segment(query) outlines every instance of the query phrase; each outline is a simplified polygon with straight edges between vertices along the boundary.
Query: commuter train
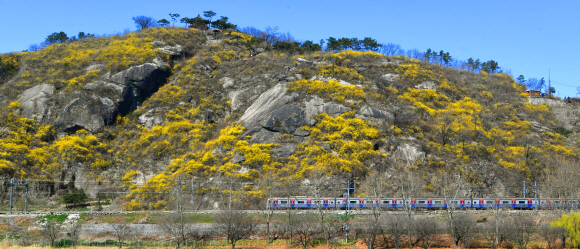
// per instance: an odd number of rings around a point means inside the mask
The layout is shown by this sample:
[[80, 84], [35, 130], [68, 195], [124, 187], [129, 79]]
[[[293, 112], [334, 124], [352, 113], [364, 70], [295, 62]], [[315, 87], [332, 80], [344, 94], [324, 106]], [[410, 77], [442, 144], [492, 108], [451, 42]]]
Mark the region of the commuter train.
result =
[[471, 198], [455, 199], [433, 198], [400, 199], [396, 198], [320, 198], [297, 197], [285, 197], [281, 198], [272, 198], [268, 199], [266, 204], [268, 209], [314, 209], [320, 208], [329, 209], [366, 209], [376, 208], [392, 210], [402, 210], [407, 208], [424, 209], [430, 210], [451, 208], [458, 209], [492, 209], [496, 208], [519, 209], [553, 209], [580, 208], [580, 199], [546, 199], [524, 198]]

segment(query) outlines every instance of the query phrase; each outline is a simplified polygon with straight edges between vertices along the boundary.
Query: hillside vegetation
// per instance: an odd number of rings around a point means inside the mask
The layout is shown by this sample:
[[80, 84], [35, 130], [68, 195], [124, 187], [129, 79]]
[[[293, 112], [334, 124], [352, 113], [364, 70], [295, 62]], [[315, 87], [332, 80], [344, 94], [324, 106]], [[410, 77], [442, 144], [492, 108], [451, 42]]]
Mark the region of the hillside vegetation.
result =
[[[250, 207], [263, 206], [264, 200], [273, 195], [340, 196], [346, 181], [355, 180], [359, 185], [359, 195], [386, 196], [463, 196], [468, 197], [519, 196], [522, 181], [538, 181], [541, 196], [570, 197], [577, 195], [578, 149], [575, 134], [563, 129], [547, 105], [530, 105], [524, 92], [526, 88], [505, 73], [489, 74], [484, 71], [477, 73], [447, 67], [401, 56], [387, 56], [375, 52], [349, 50], [308, 52], [279, 50], [248, 34], [237, 31], [214, 32], [180, 28], [159, 27], [126, 34], [54, 44], [37, 51], [0, 55], [2, 70], [0, 76], [2, 100], [0, 115], [0, 173], [6, 182], [12, 177], [38, 180], [35, 190], [52, 199], [51, 185], [58, 196], [75, 186], [90, 192], [107, 185], [131, 192], [117, 197], [117, 203], [123, 210], [146, 210], [172, 208], [180, 190], [195, 188], [194, 193], [200, 206], [218, 207], [231, 198]], [[127, 97], [135, 82], [126, 83], [120, 95], [111, 94], [105, 84], [115, 84], [116, 75], [134, 76], [121, 73], [146, 63], [152, 63], [168, 72], [168, 78], [138, 98], [137, 107], [121, 111]], [[115, 103], [111, 112], [105, 107], [87, 111], [93, 117], [103, 117], [104, 125], [91, 130], [73, 116], [74, 129], [59, 128], [75, 99], [94, 101], [105, 98]], [[25, 90], [43, 84], [54, 86], [54, 93], [47, 93], [43, 116], [24, 116], [23, 103], [18, 102]], [[264, 51], [248, 58], [250, 50]]]

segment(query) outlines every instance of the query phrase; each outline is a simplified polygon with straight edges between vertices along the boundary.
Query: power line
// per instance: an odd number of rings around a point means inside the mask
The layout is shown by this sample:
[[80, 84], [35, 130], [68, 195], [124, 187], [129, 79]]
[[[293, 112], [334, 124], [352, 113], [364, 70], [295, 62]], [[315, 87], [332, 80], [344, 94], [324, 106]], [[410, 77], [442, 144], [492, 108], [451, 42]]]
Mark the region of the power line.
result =
[[569, 87], [579, 87], [577, 86], [572, 86], [558, 83], [553, 83], [556, 85], [564, 86]]

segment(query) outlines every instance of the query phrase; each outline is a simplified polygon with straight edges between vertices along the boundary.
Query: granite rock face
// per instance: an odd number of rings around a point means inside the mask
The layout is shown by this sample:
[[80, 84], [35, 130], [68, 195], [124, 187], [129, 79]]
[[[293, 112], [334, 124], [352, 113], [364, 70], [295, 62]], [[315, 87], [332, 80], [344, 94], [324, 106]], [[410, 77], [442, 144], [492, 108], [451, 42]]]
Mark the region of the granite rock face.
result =
[[110, 77], [111, 81], [122, 87], [122, 100], [118, 106], [118, 111], [123, 115], [137, 109], [140, 104], [158, 90], [161, 86], [165, 84], [170, 74], [169, 70], [166, 68], [154, 63], [146, 63], [142, 65], [132, 67], [124, 71], [118, 73]]
[[42, 84], [31, 88], [27, 90], [19, 96], [18, 100], [22, 105], [20, 115], [21, 115], [27, 118], [33, 119], [38, 122], [42, 121], [46, 115], [49, 108], [49, 98], [54, 92], [54, 85]]
[[95, 108], [94, 103], [90, 103], [89, 101], [83, 99], [77, 98], [68, 104], [59, 115], [56, 121], [56, 127], [58, 132], [73, 133], [77, 131], [77, 130], [84, 129], [93, 133], [100, 131], [104, 127], [105, 123], [102, 117], [97, 108]]
[[[157, 61], [154, 63], [147, 63], [135, 66], [111, 76], [107, 76], [99, 80], [86, 84], [82, 88], [71, 93], [64, 93], [54, 94], [55, 89], [53, 85], [44, 84], [33, 87], [22, 93], [17, 100], [22, 103], [20, 115], [41, 122], [49, 120], [54, 124], [58, 134], [71, 133], [81, 129], [85, 129], [91, 132], [100, 132], [105, 125], [112, 125], [119, 114], [124, 115], [137, 109], [139, 105], [165, 84], [170, 73], [165, 64]], [[149, 113], [141, 117], [139, 121], [150, 127], [159, 124], [163, 121]], [[103, 67], [99, 64], [90, 66], [86, 69], [99, 70]]]

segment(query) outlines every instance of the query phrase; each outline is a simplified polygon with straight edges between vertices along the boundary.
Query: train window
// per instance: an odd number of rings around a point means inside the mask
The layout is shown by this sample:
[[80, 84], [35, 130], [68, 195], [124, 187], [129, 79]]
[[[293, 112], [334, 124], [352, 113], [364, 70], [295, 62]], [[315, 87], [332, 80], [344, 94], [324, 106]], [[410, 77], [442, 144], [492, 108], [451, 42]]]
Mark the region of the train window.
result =
[[518, 201], [518, 204], [526, 204], [526, 201]]
[[506, 200], [504, 200], [500, 202], [502, 203], [500, 204], [510, 204], [510, 201]]
[[355, 204], [358, 202], [355, 200], [351, 200], [350, 202], [351, 204]]
[[495, 201], [491, 200], [485, 202], [488, 204], [495, 204]]
[[441, 204], [444, 202], [440, 201], [434, 201], [435, 204]]
[[314, 204], [318, 204], [320, 202], [316, 200], [313, 201]]
[[384, 204], [388, 204], [391, 202], [387, 200], [383, 200], [382, 203]]
[[426, 204], [427, 202], [423, 200], [424, 201], [418, 201], [418, 204]]
[[459, 204], [459, 201], [455, 200], [450, 202], [453, 204]]
[[304, 204], [306, 202], [304, 201], [300, 201], [300, 200], [296, 203], [300, 204]]
[[287, 200], [281, 200], [280, 203], [283, 204], [287, 204], [288, 203]]

